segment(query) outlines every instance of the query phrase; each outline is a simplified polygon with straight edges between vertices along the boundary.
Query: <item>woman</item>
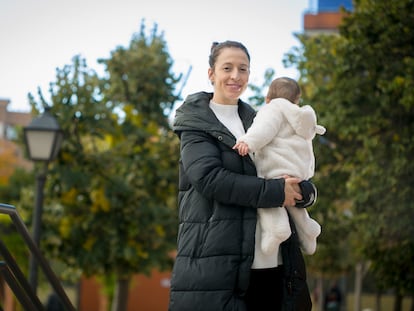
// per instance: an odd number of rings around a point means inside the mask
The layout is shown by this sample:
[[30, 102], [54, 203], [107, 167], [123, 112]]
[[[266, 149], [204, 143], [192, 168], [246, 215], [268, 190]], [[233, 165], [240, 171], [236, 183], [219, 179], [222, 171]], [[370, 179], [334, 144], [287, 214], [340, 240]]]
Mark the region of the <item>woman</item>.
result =
[[253, 161], [248, 157], [241, 157], [233, 148], [237, 137], [243, 135], [254, 119], [255, 112], [250, 106], [240, 100], [241, 95], [247, 87], [250, 70], [250, 57], [246, 48], [239, 42], [227, 41], [212, 46], [209, 62], [208, 76], [214, 88], [214, 93], [201, 92], [188, 96], [183, 105], [178, 108], [174, 122], [174, 130], [180, 138], [181, 146], [179, 193], [179, 214], [178, 251], [172, 275], [169, 311], [280, 310], [311, 310], [297, 305], [298, 301], [310, 305], [309, 293], [306, 284], [306, 273], [294, 228], [291, 236], [282, 246], [283, 266], [276, 266], [277, 258], [270, 258], [264, 268], [251, 269], [255, 253], [255, 236], [257, 217], [257, 208], [269, 208], [275, 206], [295, 205], [298, 200], [303, 207], [312, 204], [316, 193], [311, 183], [293, 178], [266, 180], [257, 177]]

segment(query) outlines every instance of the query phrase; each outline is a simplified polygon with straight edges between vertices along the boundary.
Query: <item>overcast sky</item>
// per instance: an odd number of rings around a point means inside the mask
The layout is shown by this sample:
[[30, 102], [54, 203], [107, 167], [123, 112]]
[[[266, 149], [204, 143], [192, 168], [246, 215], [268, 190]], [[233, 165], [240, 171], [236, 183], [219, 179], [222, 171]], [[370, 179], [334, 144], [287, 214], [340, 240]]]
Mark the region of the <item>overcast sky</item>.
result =
[[39, 86], [47, 96], [49, 83], [55, 81], [56, 69], [71, 63], [72, 57], [79, 54], [86, 58], [88, 66], [100, 72], [104, 69], [96, 62], [98, 58], [108, 58], [112, 50], [119, 46], [127, 46], [135, 32], [139, 31], [141, 20], [145, 18], [145, 23], [150, 30], [155, 23], [163, 34], [171, 56], [175, 63], [174, 69], [177, 73], [186, 72], [191, 64], [192, 71], [182, 94], [184, 96], [200, 90], [211, 90], [207, 77], [208, 57], [212, 41], [237, 40], [245, 44], [252, 58], [250, 82], [261, 83], [266, 68], [274, 68], [277, 76], [286, 75], [297, 78], [296, 70], [283, 68], [282, 56], [299, 43], [293, 34], [303, 31], [303, 15], [313, 1], [309, 0], [150, 0], [0, 0], [0, 98], [10, 100], [9, 110], [20, 111], [29, 111], [27, 96], [28, 92], [36, 94]]

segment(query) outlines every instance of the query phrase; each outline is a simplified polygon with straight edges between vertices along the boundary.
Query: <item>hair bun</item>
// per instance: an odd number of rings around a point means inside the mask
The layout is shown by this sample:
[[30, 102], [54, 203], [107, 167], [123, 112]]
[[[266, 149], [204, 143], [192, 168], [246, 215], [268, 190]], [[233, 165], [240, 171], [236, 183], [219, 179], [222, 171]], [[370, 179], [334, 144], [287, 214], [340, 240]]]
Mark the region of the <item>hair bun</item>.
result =
[[212, 52], [214, 48], [218, 45], [219, 45], [219, 42], [215, 41], [214, 41], [211, 46], [211, 50]]

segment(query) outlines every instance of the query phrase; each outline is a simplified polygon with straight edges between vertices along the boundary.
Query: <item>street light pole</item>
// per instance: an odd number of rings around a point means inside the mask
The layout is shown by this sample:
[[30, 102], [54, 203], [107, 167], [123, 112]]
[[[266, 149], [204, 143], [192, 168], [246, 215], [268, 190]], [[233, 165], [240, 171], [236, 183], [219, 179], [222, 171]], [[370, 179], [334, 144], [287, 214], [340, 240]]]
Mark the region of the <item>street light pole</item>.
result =
[[[32, 217], [32, 237], [36, 246], [40, 246], [40, 241], [42, 217], [43, 210], [44, 190], [44, 184], [45, 186], [47, 167], [48, 163], [46, 161], [43, 168], [36, 176], [36, 189], [35, 206]], [[35, 257], [33, 254], [30, 256], [29, 267], [29, 284], [36, 293], [38, 282], [38, 264]]]
[[[28, 126], [24, 128], [24, 136], [29, 158], [34, 161], [41, 162], [43, 166], [36, 176], [36, 194], [35, 205], [33, 213], [32, 230], [32, 237], [36, 246], [40, 247], [40, 241], [44, 193], [44, 188], [49, 162], [55, 158], [59, 150], [63, 138], [63, 134], [56, 120], [49, 112], [49, 108], [45, 108], [45, 112], [41, 115], [33, 120]], [[38, 274], [38, 264], [33, 254], [31, 254], [29, 264], [29, 283], [35, 293], [37, 292]]]

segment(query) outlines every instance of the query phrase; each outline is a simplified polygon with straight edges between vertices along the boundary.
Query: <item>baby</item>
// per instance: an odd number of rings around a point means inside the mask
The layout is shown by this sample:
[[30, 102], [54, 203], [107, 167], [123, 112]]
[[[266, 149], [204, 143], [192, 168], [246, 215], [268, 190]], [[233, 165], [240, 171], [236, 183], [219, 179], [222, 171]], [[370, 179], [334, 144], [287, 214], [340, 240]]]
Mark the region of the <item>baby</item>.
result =
[[[313, 151], [312, 140], [316, 134], [323, 135], [326, 131], [324, 127], [317, 125], [315, 111], [308, 105], [300, 107], [299, 102], [301, 92], [298, 83], [292, 79], [284, 77], [275, 79], [271, 84], [266, 99], [266, 105], [259, 110], [252, 125], [244, 135], [238, 138], [234, 149], [238, 150], [239, 154], [244, 156], [250, 154], [256, 165], [258, 176], [268, 179], [273, 178], [280, 178], [286, 175], [299, 178], [303, 180], [311, 178], [314, 174], [315, 162]], [[263, 208], [258, 208], [258, 224], [261, 231], [259, 239], [262, 252], [266, 255], [279, 248], [279, 245], [291, 235], [291, 231], [287, 212], [291, 216], [295, 224], [302, 250], [307, 254], [313, 254], [316, 250], [316, 239], [321, 231], [320, 225], [310, 217], [306, 209], [286, 206], [287, 207]]]

